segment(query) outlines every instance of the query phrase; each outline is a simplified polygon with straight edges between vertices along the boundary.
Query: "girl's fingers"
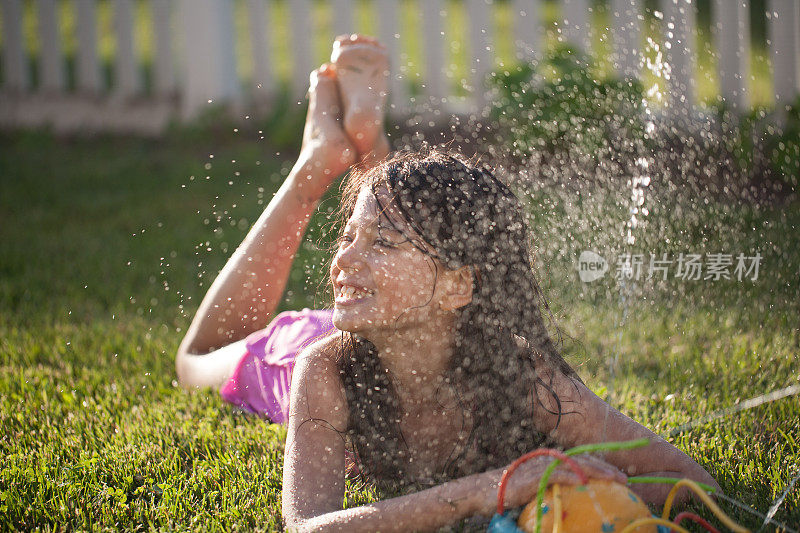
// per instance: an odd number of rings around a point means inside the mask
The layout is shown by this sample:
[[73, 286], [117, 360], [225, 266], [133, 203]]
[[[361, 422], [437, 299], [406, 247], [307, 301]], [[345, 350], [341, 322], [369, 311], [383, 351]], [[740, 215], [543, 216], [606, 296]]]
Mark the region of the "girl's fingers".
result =
[[324, 76], [332, 77], [336, 77], [336, 73], [334, 64], [329, 63], [323, 63], [317, 71], [319, 75]]
[[576, 459], [582, 467], [590, 471], [595, 474], [593, 476], [590, 472], [586, 472], [589, 477], [597, 477], [605, 479], [610, 479], [622, 483], [627, 483], [627, 477], [624, 473], [614, 466], [596, 457], [589, 455], [584, 455]]
[[[546, 469], [552, 460], [548, 458], [530, 460], [519, 467], [509, 479], [507, 490], [508, 505], [523, 505], [535, 497], [542, 477]], [[613, 481], [623, 484], [627, 482], [627, 476], [614, 466], [596, 457], [588, 455], [580, 455], [572, 458], [586, 476], [590, 479], [597, 479]], [[561, 464], [552, 472], [547, 484], [579, 485], [584, 481], [569, 465]]]
[[[555, 483], [569, 485], [577, 485], [582, 483], [582, 479], [570, 469], [570, 470], [558, 468], [553, 472], [548, 481], [548, 485]], [[537, 483], [537, 489], [538, 487], [538, 481]]]
[[[587, 478], [594, 479], [603, 479], [623, 483], [627, 483], [627, 476], [614, 466], [598, 458], [589, 456], [581, 456], [573, 458]], [[532, 463], [528, 468], [521, 467], [512, 475], [511, 482], [517, 481], [520, 486], [528, 486], [532, 484], [537, 486], [551, 460]], [[548, 484], [556, 483], [565, 484], [581, 484], [582, 480], [569, 465], [560, 464], [553, 472], [548, 480]]]
[[594, 469], [598, 474], [618, 482], [621, 483], [626, 483], [628, 479], [624, 472], [615, 466], [606, 462], [599, 458], [591, 455], [581, 456], [581, 460], [586, 462], [587, 466]]
[[[505, 501], [505, 507], [509, 508], [527, 505], [535, 499], [537, 495], [541, 475], [530, 475], [510, 482], [506, 492]], [[554, 484], [567, 485], [582, 485], [582, 479], [570, 469], [561, 465], [553, 472], [548, 481], [549, 487]], [[586, 464], [586, 473], [590, 479], [606, 479], [624, 483], [626, 478], [619, 475], [615, 475], [607, 469], [595, 468]]]

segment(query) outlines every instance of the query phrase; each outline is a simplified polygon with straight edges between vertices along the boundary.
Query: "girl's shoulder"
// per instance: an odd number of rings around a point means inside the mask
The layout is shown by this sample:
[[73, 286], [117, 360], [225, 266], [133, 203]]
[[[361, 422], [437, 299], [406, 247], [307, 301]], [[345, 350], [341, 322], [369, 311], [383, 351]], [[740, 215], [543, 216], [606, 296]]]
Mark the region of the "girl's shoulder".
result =
[[310, 419], [322, 419], [338, 430], [343, 431], [347, 428], [348, 422], [346, 397], [338, 366], [338, 358], [341, 334], [332, 333], [323, 337], [306, 347], [297, 357], [292, 379], [292, 397], [290, 403], [290, 411], [303, 420]]
[[343, 390], [339, 369], [339, 359], [341, 355], [341, 332], [334, 330], [307, 345], [297, 356], [295, 363], [295, 372], [300, 371], [306, 373], [308, 377], [317, 380], [324, 380], [326, 384], [335, 384], [337, 389]]
[[298, 361], [305, 358], [317, 364], [327, 367], [336, 367], [338, 376], [338, 361], [341, 356], [342, 334], [340, 331], [334, 329], [322, 335], [306, 346], [297, 356]]

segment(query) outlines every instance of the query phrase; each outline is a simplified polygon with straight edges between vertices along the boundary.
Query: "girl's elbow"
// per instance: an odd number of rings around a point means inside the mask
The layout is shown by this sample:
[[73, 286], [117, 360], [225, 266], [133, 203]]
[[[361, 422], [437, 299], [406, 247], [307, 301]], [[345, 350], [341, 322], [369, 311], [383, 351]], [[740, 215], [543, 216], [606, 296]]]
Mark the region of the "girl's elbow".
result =
[[289, 505], [284, 501], [281, 507], [281, 518], [286, 531], [296, 532], [297, 531], [308, 531], [307, 522], [307, 518], [300, 515], [297, 511], [297, 509], [293, 509], [293, 505]]
[[[351, 515], [349, 521], [348, 518], [335, 511], [331, 512], [306, 510], [302, 510], [290, 507], [287, 511], [286, 506], [282, 506], [282, 519], [285, 530], [292, 532], [309, 532], [374, 531], [375, 527], [363, 524], [359, 524], [358, 518]], [[356, 518], [355, 522], [352, 518]]]
[[[689, 471], [683, 471], [679, 476], [711, 488], [714, 493], [723, 491], [715, 479], [704, 469], [700, 465], [696, 465], [696, 468]], [[687, 488], [682, 488], [678, 493], [674, 503], [677, 505], [684, 505], [697, 498], [695, 494]]]
[[294, 519], [290, 519], [284, 516], [283, 519], [284, 530], [288, 532], [296, 532], [307, 531], [304, 522], [301, 520]]
[[183, 388], [187, 390], [194, 388], [198, 386], [194, 377], [195, 373], [192, 366], [192, 359], [193, 355], [189, 352], [186, 340], [184, 339], [177, 351], [175, 361], [175, 367], [178, 384]]
[[283, 513], [283, 522], [285, 531], [295, 533], [315, 531], [325, 531], [327, 528], [321, 528], [319, 524], [314, 524], [313, 518], [306, 518], [294, 515]]
[[188, 354], [180, 347], [177, 352], [175, 362], [175, 367], [178, 384], [184, 389], [188, 389], [192, 386], [189, 382], [189, 372], [187, 366], [188, 361], [187, 360]]
[[715, 479], [711, 475], [709, 472], [693, 459], [690, 459], [690, 463], [687, 468], [683, 468], [683, 477], [690, 479], [708, 486], [712, 488], [716, 491], [721, 491], [721, 488]]
[[703, 478], [699, 480], [706, 485], [714, 489], [714, 492], [722, 492], [722, 488], [718, 483], [715, 478], [710, 475], [705, 469], [702, 470]]

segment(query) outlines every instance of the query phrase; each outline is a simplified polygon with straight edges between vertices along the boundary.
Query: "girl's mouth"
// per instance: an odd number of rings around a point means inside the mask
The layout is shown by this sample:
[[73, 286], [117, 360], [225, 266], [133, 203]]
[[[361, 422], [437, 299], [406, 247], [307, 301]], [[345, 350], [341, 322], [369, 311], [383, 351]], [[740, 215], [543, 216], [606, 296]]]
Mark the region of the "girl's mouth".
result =
[[336, 305], [346, 305], [358, 303], [374, 295], [376, 293], [372, 290], [348, 285], [341, 285], [338, 289], [334, 300]]

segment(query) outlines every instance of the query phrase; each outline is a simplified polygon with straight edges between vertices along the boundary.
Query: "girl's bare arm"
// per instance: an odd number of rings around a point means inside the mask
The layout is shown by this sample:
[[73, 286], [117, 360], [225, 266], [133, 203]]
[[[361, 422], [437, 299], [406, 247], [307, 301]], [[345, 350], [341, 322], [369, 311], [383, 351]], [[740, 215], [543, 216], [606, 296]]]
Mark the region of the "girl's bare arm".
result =
[[[559, 444], [568, 447], [591, 443], [623, 441], [645, 438], [651, 440], [649, 445], [638, 449], [606, 453], [603, 458], [630, 476], [650, 476], [688, 478], [719, 488], [716, 481], [695, 461], [659, 436], [610, 406], [581, 383], [557, 372], [553, 375], [552, 388], [560, 399], [564, 413], [556, 428], [557, 417], [540, 408], [535, 422], [538, 430], [551, 435]], [[672, 484], [636, 484], [631, 487], [647, 502], [659, 505], [663, 504]], [[558, 407], [552, 398], [540, 392], [539, 397], [548, 411], [557, 411]], [[681, 495], [681, 499], [689, 496], [686, 492]], [[550, 376], [543, 379], [547, 382]]]
[[[348, 421], [347, 407], [334, 356], [335, 337], [311, 347], [300, 356], [294, 371], [290, 417], [284, 463], [283, 494], [283, 515], [287, 528], [292, 531], [410, 531], [433, 530], [475, 515], [490, 516], [496, 504], [497, 488], [503, 469], [496, 469], [454, 480], [426, 490], [346, 510], [342, 509], [344, 490], [344, 442], [342, 436]], [[550, 460], [531, 460], [519, 468], [511, 479], [506, 495], [507, 507], [527, 504], [534, 496], [541, 475]], [[615, 479], [624, 482], [624, 477], [617, 470], [591, 458], [578, 459], [584, 468], [594, 477]], [[559, 468], [551, 479], [555, 482], [575, 483], [579, 480], [571, 471]]]
[[325, 188], [319, 185], [321, 170], [301, 157], [265, 210], [223, 268], [202, 301], [179, 349], [176, 364], [179, 380], [185, 386], [212, 386], [220, 384], [233, 369], [239, 358], [225, 352], [243, 353], [240, 341], [250, 333], [265, 327], [274, 312], [283, 293], [291, 266], [309, 220]]
[[203, 299], [179, 349], [176, 365], [181, 385], [188, 386], [218, 386], [229, 377], [244, 352], [241, 340], [252, 332], [263, 328], [272, 316], [283, 293], [292, 263], [310, 218], [321, 197], [336, 177], [344, 173], [357, 158], [337, 118], [340, 106], [336, 81], [330, 68], [324, 66], [312, 72], [310, 79], [309, 105], [300, 156], [286, 180], [218, 276]]

